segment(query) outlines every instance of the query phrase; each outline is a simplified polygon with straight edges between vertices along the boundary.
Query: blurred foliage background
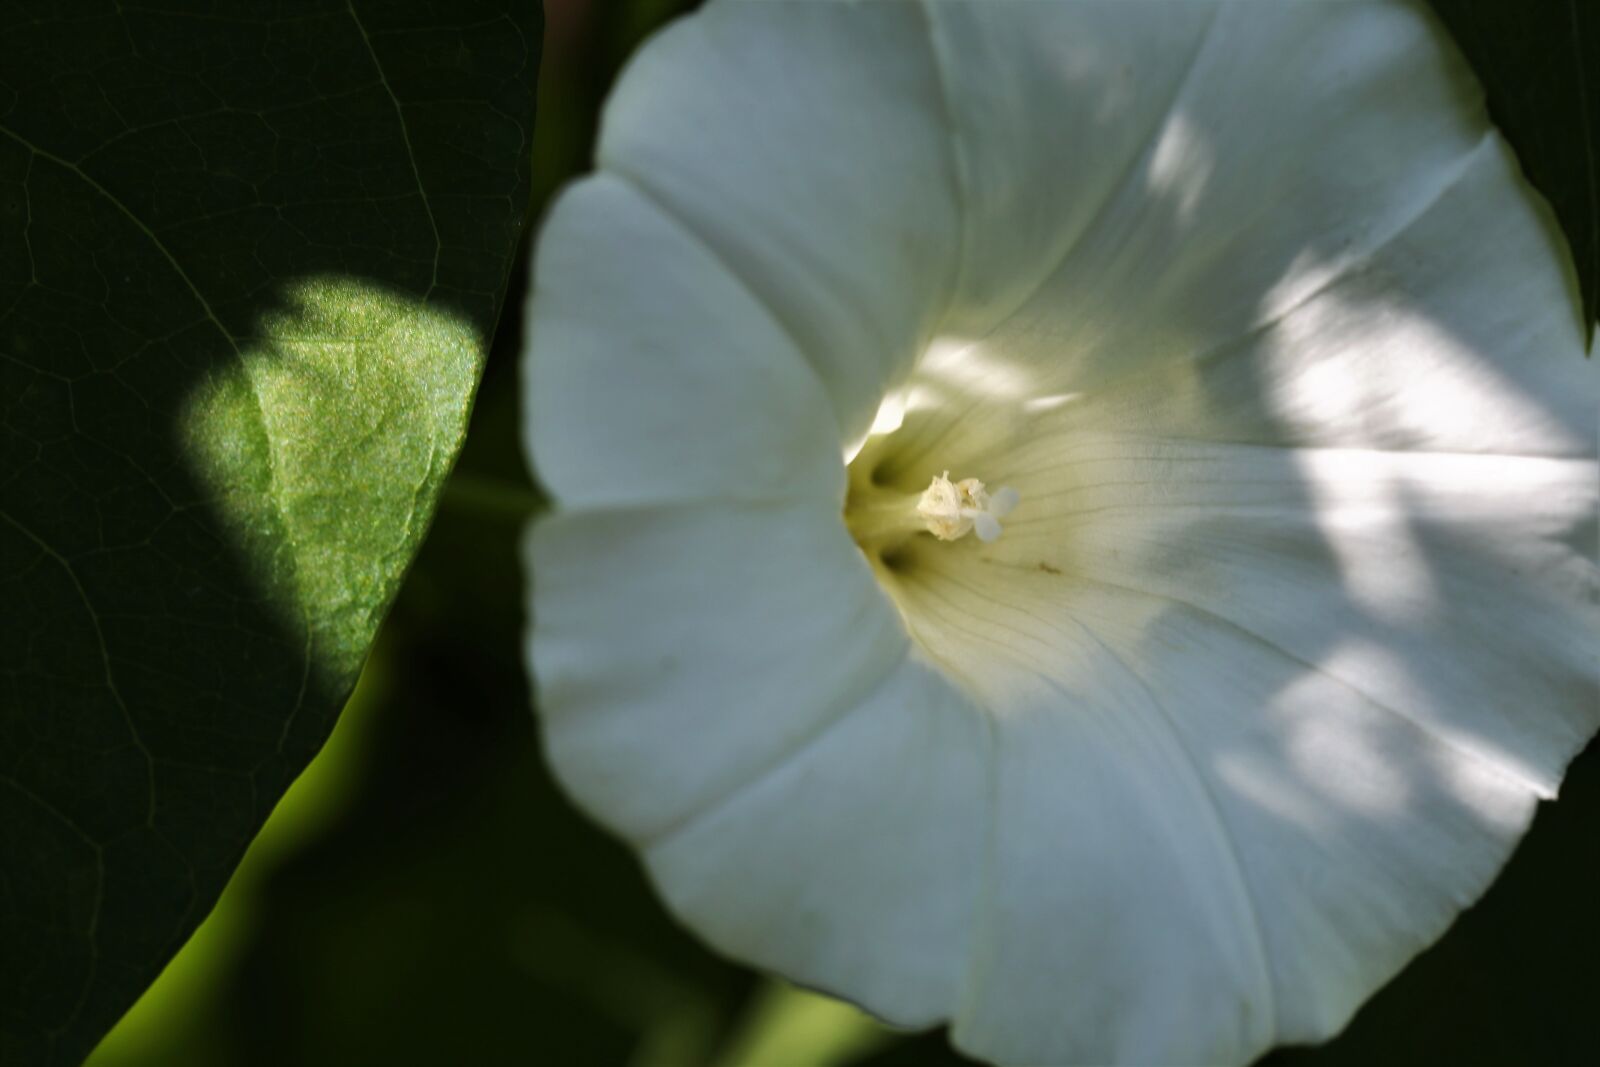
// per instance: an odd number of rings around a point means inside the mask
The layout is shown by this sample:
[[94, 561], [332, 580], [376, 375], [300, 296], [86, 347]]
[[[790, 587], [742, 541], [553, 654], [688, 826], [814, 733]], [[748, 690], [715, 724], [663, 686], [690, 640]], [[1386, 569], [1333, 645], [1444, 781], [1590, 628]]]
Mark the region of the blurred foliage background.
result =
[[[323, 752], [284, 798], [202, 929], [89, 1061], [94, 1065], [616, 1064], [637, 1067], [884, 1067], [964, 1063], [940, 1034], [892, 1035], [853, 1009], [770, 980], [713, 955], [663, 913], [630, 853], [576, 813], [543, 770], [521, 657], [524, 599], [518, 544], [522, 522], [538, 502], [517, 439], [525, 266], [516, 275], [477, 403], [470, 437], [423, 552], [385, 625], [356, 694]], [[1266, 1062], [1284, 1067], [1431, 1063], [1478, 1064], [1600, 1062], [1600, 914], [1600, 748], [1593, 747], [1573, 766], [1560, 805], [1547, 807], [1500, 882], [1446, 937], [1365, 1007], [1349, 1030], [1330, 1046], [1279, 1051]], [[649, 31], [693, 6], [691, 0], [550, 0], [534, 162], [534, 218], [563, 182], [588, 169], [599, 108], [621, 65]]]

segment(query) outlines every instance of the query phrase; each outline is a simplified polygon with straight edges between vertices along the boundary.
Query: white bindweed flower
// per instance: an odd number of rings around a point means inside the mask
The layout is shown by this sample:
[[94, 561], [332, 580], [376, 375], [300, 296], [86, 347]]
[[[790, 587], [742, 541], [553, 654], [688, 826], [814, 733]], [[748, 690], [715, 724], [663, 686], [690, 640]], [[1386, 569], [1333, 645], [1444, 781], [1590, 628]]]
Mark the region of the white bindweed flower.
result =
[[1484, 114], [1474, 81], [1424, 11], [1382, 3], [711, 3], [643, 49], [608, 102], [596, 171], [553, 208], [539, 244], [527, 380], [531, 455], [557, 506], [530, 534], [533, 667], [550, 761], [579, 804], [637, 846], [671, 909], [719, 949], [917, 1028], [949, 1020], [957, 1046], [997, 1062], [1243, 1063], [1274, 1043], [1324, 1039], [1484, 889], [1597, 721], [1596, 417], [1600, 364], [1587, 360], [1557, 238]]

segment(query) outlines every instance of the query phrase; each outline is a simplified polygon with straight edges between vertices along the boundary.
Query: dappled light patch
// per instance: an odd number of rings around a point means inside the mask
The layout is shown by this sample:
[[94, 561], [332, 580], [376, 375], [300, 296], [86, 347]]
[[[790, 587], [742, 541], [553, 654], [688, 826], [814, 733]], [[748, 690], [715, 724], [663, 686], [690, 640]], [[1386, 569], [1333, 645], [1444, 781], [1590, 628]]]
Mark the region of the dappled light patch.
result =
[[1595, 511], [1596, 365], [1584, 363], [1554, 245], [1456, 56], [1416, 10], [1378, 5], [713, 5], [646, 48], [611, 97], [594, 176], [563, 196], [542, 239], [531, 311], [526, 442], [557, 508], [530, 532], [533, 678], [553, 769], [582, 807], [638, 846], [667, 904], [715, 947], [913, 1027], [948, 1021], [957, 1047], [995, 1062], [1246, 1062], [1274, 1044], [1325, 1039], [1483, 889], [1595, 725], [1595, 561], [1571, 539]]

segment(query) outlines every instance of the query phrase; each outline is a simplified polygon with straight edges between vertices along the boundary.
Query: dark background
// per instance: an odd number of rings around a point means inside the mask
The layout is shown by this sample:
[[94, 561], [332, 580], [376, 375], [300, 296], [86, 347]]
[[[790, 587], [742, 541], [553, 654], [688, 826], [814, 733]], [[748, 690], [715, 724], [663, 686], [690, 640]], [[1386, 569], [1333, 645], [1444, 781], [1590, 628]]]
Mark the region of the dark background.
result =
[[[538, 501], [520, 456], [518, 362], [525, 269], [515, 275], [464, 453], [425, 547], [383, 630], [357, 693], [323, 753], [284, 799], [206, 925], [90, 1062], [97, 1064], [722, 1064], [956, 1064], [941, 1033], [894, 1037], [851, 1010], [795, 991], [714, 956], [663, 914], [629, 852], [577, 815], [542, 768], [522, 663], [523, 583], [516, 547], [523, 518]], [[1469, 1064], [1576, 1064], [1600, 1059], [1600, 750], [1591, 745], [1495, 887], [1449, 934], [1368, 1004], [1343, 1036], [1319, 1050], [1282, 1050], [1265, 1062], [1282, 1065]], [[649, 31], [694, 4], [685, 0], [549, 1], [534, 170], [535, 219], [554, 188], [587, 168], [598, 108], [620, 65]]]

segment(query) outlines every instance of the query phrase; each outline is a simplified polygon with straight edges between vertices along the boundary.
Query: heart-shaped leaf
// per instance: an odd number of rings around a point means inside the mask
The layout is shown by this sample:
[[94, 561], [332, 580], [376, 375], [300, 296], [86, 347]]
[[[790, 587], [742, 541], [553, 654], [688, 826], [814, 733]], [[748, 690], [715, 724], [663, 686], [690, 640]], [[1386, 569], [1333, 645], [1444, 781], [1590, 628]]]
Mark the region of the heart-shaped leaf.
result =
[[323, 742], [429, 521], [439, 488], [458, 451], [526, 210], [534, 82], [542, 22], [537, 5], [503, 0], [330, 0], [141, 6], [94, 1], [23, 0], [0, 7], [0, 961], [0, 1062], [75, 1063], [138, 995], [204, 915], [276, 799]]

